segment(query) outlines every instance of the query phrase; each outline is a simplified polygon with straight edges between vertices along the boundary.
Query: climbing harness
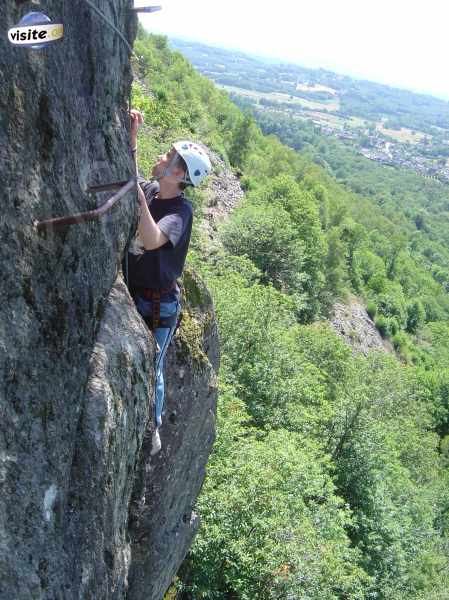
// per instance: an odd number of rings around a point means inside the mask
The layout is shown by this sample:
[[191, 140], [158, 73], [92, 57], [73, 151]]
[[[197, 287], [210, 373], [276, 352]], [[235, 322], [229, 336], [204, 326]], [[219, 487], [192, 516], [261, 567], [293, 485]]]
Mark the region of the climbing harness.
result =
[[162, 294], [167, 293], [175, 289], [176, 285], [176, 280], [172, 285], [166, 288], [155, 289], [147, 288], [140, 288], [136, 292], [146, 299], [152, 301], [152, 313], [151, 317], [145, 317], [145, 321], [150, 329], [153, 330], [159, 327], [173, 327], [177, 322], [177, 314], [169, 317], [160, 317], [160, 298]]

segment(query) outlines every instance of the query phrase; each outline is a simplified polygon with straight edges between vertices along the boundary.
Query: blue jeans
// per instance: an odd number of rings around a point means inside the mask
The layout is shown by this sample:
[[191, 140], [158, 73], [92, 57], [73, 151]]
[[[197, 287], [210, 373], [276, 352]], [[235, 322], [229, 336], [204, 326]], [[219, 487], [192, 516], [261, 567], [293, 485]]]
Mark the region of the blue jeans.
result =
[[[176, 322], [171, 328], [161, 327], [156, 328], [153, 332], [160, 349], [156, 354], [155, 364], [156, 378], [155, 403], [155, 421], [156, 427], [160, 427], [162, 423], [162, 413], [164, 402], [164, 387], [163, 364], [166, 352], [172, 338], [176, 326]], [[160, 301], [160, 317], [163, 318], [175, 315], [179, 316], [181, 308], [180, 301], [164, 302]], [[153, 304], [151, 300], [136, 296], [135, 301], [138, 312], [144, 317], [151, 316]]]

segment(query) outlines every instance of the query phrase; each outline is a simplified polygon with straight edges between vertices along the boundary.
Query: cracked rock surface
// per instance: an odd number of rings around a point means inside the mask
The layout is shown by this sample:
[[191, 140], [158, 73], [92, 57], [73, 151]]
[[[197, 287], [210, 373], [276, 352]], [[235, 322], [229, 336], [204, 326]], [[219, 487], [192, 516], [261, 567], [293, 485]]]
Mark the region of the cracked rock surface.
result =
[[[167, 411], [162, 432], [163, 451], [154, 461], [147, 451], [152, 429], [155, 341], [140, 317], [119, 274], [123, 252], [136, 218], [136, 194], [132, 191], [102, 220], [39, 234], [33, 224], [37, 221], [93, 209], [107, 200], [112, 193], [86, 194], [87, 185], [130, 179], [133, 174], [127, 106], [132, 79], [128, 49], [83, 1], [64, 2], [47, 0], [44, 11], [55, 21], [64, 22], [64, 39], [40, 51], [12, 46], [5, 35], [0, 41], [0, 169], [2, 209], [0, 219], [2, 276], [0, 287], [0, 600], [130, 600], [162, 597], [170, 573], [175, 573], [192, 539], [197, 520], [191, 510], [204, 477], [204, 469], [214, 438], [215, 368], [218, 364], [218, 340], [212, 303], [193, 272], [184, 290], [185, 316], [166, 358]], [[103, 0], [97, 5], [133, 45], [138, 18], [128, 10], [129, 0]], [[27, 11], [44, 9], [22, 2], [7, 2], [0, 5], [0, 16], [5, 31], [14, 26]], [[150, 575], [142, 570], [151, 563]]]

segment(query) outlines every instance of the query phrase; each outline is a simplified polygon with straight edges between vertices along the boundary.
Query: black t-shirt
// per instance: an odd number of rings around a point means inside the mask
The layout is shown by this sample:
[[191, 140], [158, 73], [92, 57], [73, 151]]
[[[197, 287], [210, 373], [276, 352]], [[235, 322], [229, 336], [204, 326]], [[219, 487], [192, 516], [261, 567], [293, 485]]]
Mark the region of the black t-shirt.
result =
[[[150, 288], [155, 289], [166, 288], [181, 276], [184, 266], [190, 240], [193, 217], [193, 210], [191, 202], [187, 200], [183, 194], [171, 199], [160, 199], [155, 197], [159, 190], [159, 184], [155, 182], [147, 182], [143, 177], [139, 177], [138, 181], [145, 195], [150, 213], [162, 232], [167, 236], [168, 240], [163, 246], [153, 250], [145, 250], [137, 231], [131, 243], [128, 254], [128, 272], [129, 286], [132, 291], [137, 288]], [[176, 288], [172, 291], [161, 295], [161, 300], [170, 301], [180, 299], [180, 287], [176, 284]]]

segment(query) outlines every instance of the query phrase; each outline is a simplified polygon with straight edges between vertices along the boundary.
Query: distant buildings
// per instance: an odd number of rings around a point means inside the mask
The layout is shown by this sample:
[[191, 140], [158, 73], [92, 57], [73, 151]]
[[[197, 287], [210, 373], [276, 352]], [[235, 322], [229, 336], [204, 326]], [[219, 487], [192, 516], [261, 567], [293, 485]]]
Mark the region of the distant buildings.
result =
[[449, 183], [449, 167], [436, 164], [435, 160], [421, 156], [416, 151], [417, 145], [409, 146], [399, 142], [390, 140], [379, 132], [373, 134], [367, 129], [360, 128], [351, 130], [347, 128], [341, 129], [337, 127], [333, 127], [328, 124], [325, 125], [317, 119], [312, 119], [313, 124], [320, 127], [321, 133], [335, 137], [344, 141], [352, 141], [351, 146], [359, 153], [369, 159], [382, 164], [411, 170], [422, 176]]

